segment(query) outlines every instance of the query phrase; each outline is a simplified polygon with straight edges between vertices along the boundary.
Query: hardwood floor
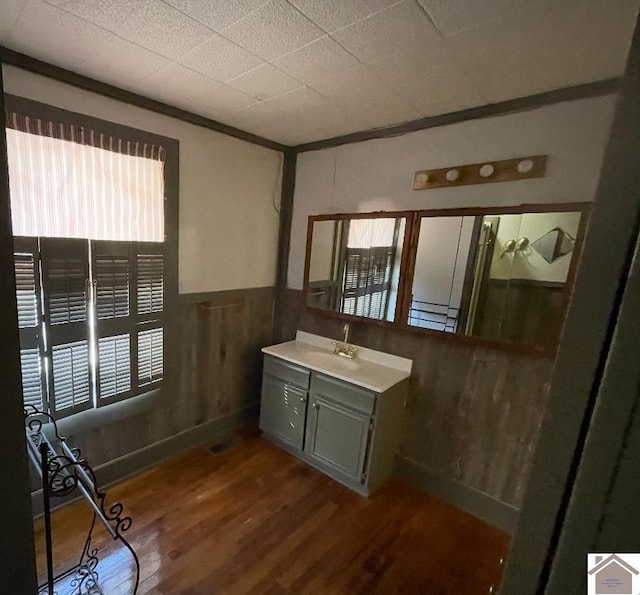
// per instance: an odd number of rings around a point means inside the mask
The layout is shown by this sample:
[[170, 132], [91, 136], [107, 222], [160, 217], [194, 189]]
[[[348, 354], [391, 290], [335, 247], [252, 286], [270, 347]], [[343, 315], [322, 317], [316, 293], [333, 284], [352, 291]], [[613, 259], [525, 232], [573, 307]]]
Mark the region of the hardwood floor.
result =
[[[134, 521], [127, 535], [141, 559], [141, 580], [139, 593], [217, 595], [272, 594], [382, 594], [471, 595], [487, 593], [491, 584], [499, 584], [501, 569], [499, 559], [507, 554], [508, 535], [397, 479], [367, 499], [355, 494], [255, 435], [217, 455], [201, 447], [109, 489], [109, 501], [122, 501]], [[73, 563], [82, 546], [82, 526], [90, 520], [88, 505], [79, 501], [53, 514], [56, 568]], [[106, 533], [96, 543], [104, 553], [98, 569], [108, 595], [127, 592], [132, 576], [122, 571], [127, 565], [127, 551], [115, 548]], [[36, 522], [36, 537], [42, 561], [42, 522]]]

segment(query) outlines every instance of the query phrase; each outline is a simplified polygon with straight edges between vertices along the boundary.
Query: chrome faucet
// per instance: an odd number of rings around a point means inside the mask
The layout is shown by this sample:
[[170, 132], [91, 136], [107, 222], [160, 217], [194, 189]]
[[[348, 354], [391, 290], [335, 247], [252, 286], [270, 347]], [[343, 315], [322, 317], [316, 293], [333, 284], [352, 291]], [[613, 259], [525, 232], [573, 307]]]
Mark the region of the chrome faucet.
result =
[[334, 353], [339, 356], [349, 358], [351, 359], [355, 357], [358, 348], [348, 343], [350, 327], [349, 323], [345, 323], [343, 333], [344, 331], [343, 340], [340, 342], [332, 342], [334, 346]]

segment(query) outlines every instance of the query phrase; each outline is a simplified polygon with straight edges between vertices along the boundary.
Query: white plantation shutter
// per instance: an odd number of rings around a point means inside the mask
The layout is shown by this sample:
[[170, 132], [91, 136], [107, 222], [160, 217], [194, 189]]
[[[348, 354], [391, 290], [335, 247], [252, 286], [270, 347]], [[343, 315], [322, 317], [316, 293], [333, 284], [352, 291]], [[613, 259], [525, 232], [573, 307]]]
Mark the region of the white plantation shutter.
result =
[[92, 268], [95, 287], [96, 332], [98, 344], [97, 390], [99, 406], [145, 391], [164, 378], [164, 258], [162, 253], [163, 245], [152, 243], [92, 242]]
[[98, 393], [100, 399], [109, 399], [115, 397], [122, 397], [128, 395], [131, 390], [131, 334], [125, 334], [98, 339], [98, 358], [99, 362], [98, 375]]
[[138, 336], [138, 382], [140, 386], [152, 383], [162, 379], [164, 372], [164, 341], [162, 328], [156, 328], [148, 330], [141, 331]]
[[138, 314], [149, 314], [163, 311], [163, 274], [164, 266], [162, 254], [138, 254], [137, 259], [137, 310]]
[[43, 400], [44, 396], [42, 361], [41, 354], [39, 349], [20, 349], [20, 356], [23, 392], [23, 401], [24, 405], [30, 405], [40, 410], [44, 408]]
[[89, 349], [88, 339], [52, 346], [52, 384], [53, 412], [67, 414], [88, 408], [90, 404], [90, 386]]
[[36, 240], [19, 238], [14, 241], [14, 252], [17, 310], [20, 341], [20, 356], [23, 391], [23, 400], [25, 405], [31, 405], [39, 409], [43, 408], [45, 404], [45, 390], [43, 369], [40, 302], [40, 287], [38, 271], [38, 248]]
[[18, 320], [19, 328], [35, 328], [38, 324], [38, 301], [36, 291], [35, 256], [32, 252], [14, 253], [15, 262], [16, 292]]
[[133, 371], [132, 345], [136, 331], [136, 320], [132, 309], [134, 281], [134, 269], [132, 263], [133, 248], [131, 243], [117, 242], [92, 242], [92, 267], [95, 298], [97, 349], [97, 386], [98, 406], [133, 395], [131, 378]]
[[67, 415], [92, 407], [90, 362], [88, 311], [88, 281], [89, 277], [88, 254], [88, 242], [81, 240], [44, 239], [40, 239], [40, 257], [44, 295], [44, 319], [46, 326], [51, 365], [49, 377], [49, 397], [52, 414]]
[[164, 313], [164, 258], [160, 245], [146, 244], [136, 244], [136, 283], [137, 344], [136, 355], [138, 372], [137, 377], [138, 386], [143, 387], [161, 381], [164, 377], [165, 362], [164, 335], [163, 325]]
[[99, 320], [105, 320], [126, 317], [130, 316], [130, 258], [127, 244], [123, 249], [118, 249], [117, 243], [106, 243], [105, 247], [99, 244], [94, 247], [93, 276], [96, 288], [96, 315]]

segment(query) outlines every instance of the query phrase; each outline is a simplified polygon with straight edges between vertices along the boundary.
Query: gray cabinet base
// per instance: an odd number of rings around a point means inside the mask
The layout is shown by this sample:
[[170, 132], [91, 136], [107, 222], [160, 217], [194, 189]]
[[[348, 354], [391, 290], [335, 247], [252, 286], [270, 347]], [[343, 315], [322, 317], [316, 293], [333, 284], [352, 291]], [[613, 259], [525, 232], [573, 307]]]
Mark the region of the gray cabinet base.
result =
[[370, 492], [366, 485], [357, 482], [352, 479], [337, 472], [334, 468], [327, 465], [323, 465], [322, 462], [309, 456], [303, 451], [298, 449], [270, 434], [263, 431], [262, 436], [277, 446], [285, 450], [298, 459], [328, 476], [339, 483], [363, 496], [368, 497]]

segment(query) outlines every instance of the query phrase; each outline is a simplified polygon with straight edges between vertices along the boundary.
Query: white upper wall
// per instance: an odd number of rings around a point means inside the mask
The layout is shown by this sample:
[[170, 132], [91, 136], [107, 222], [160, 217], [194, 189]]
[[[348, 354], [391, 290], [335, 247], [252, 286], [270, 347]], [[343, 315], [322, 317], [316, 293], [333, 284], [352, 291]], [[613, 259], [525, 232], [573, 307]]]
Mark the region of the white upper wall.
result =
[[188, 293], [270, 286], [275, 284], [279, 219], [276, 209], [280, 201], [280, 178], [283, 157], [278, 152], [127, 104], [18, 69], [3, 66], [5, 92], [176, 139], [180, 141], [179, 230], [179, 293]]
[[[605, 147], [615, 107], [615, 95], [555, 104], [528, 111], [423, 130], [396, 137], [372, 140], [298, 155], [288, 276], [288, 287], [302, 289], [308, 215], [316, 214], [467, 207], [593, 201]], [[546, 178], [416, 191], [412, 190], [413, 174], [418, 170], [452, 166], [537, 154], [549, 154]]]

